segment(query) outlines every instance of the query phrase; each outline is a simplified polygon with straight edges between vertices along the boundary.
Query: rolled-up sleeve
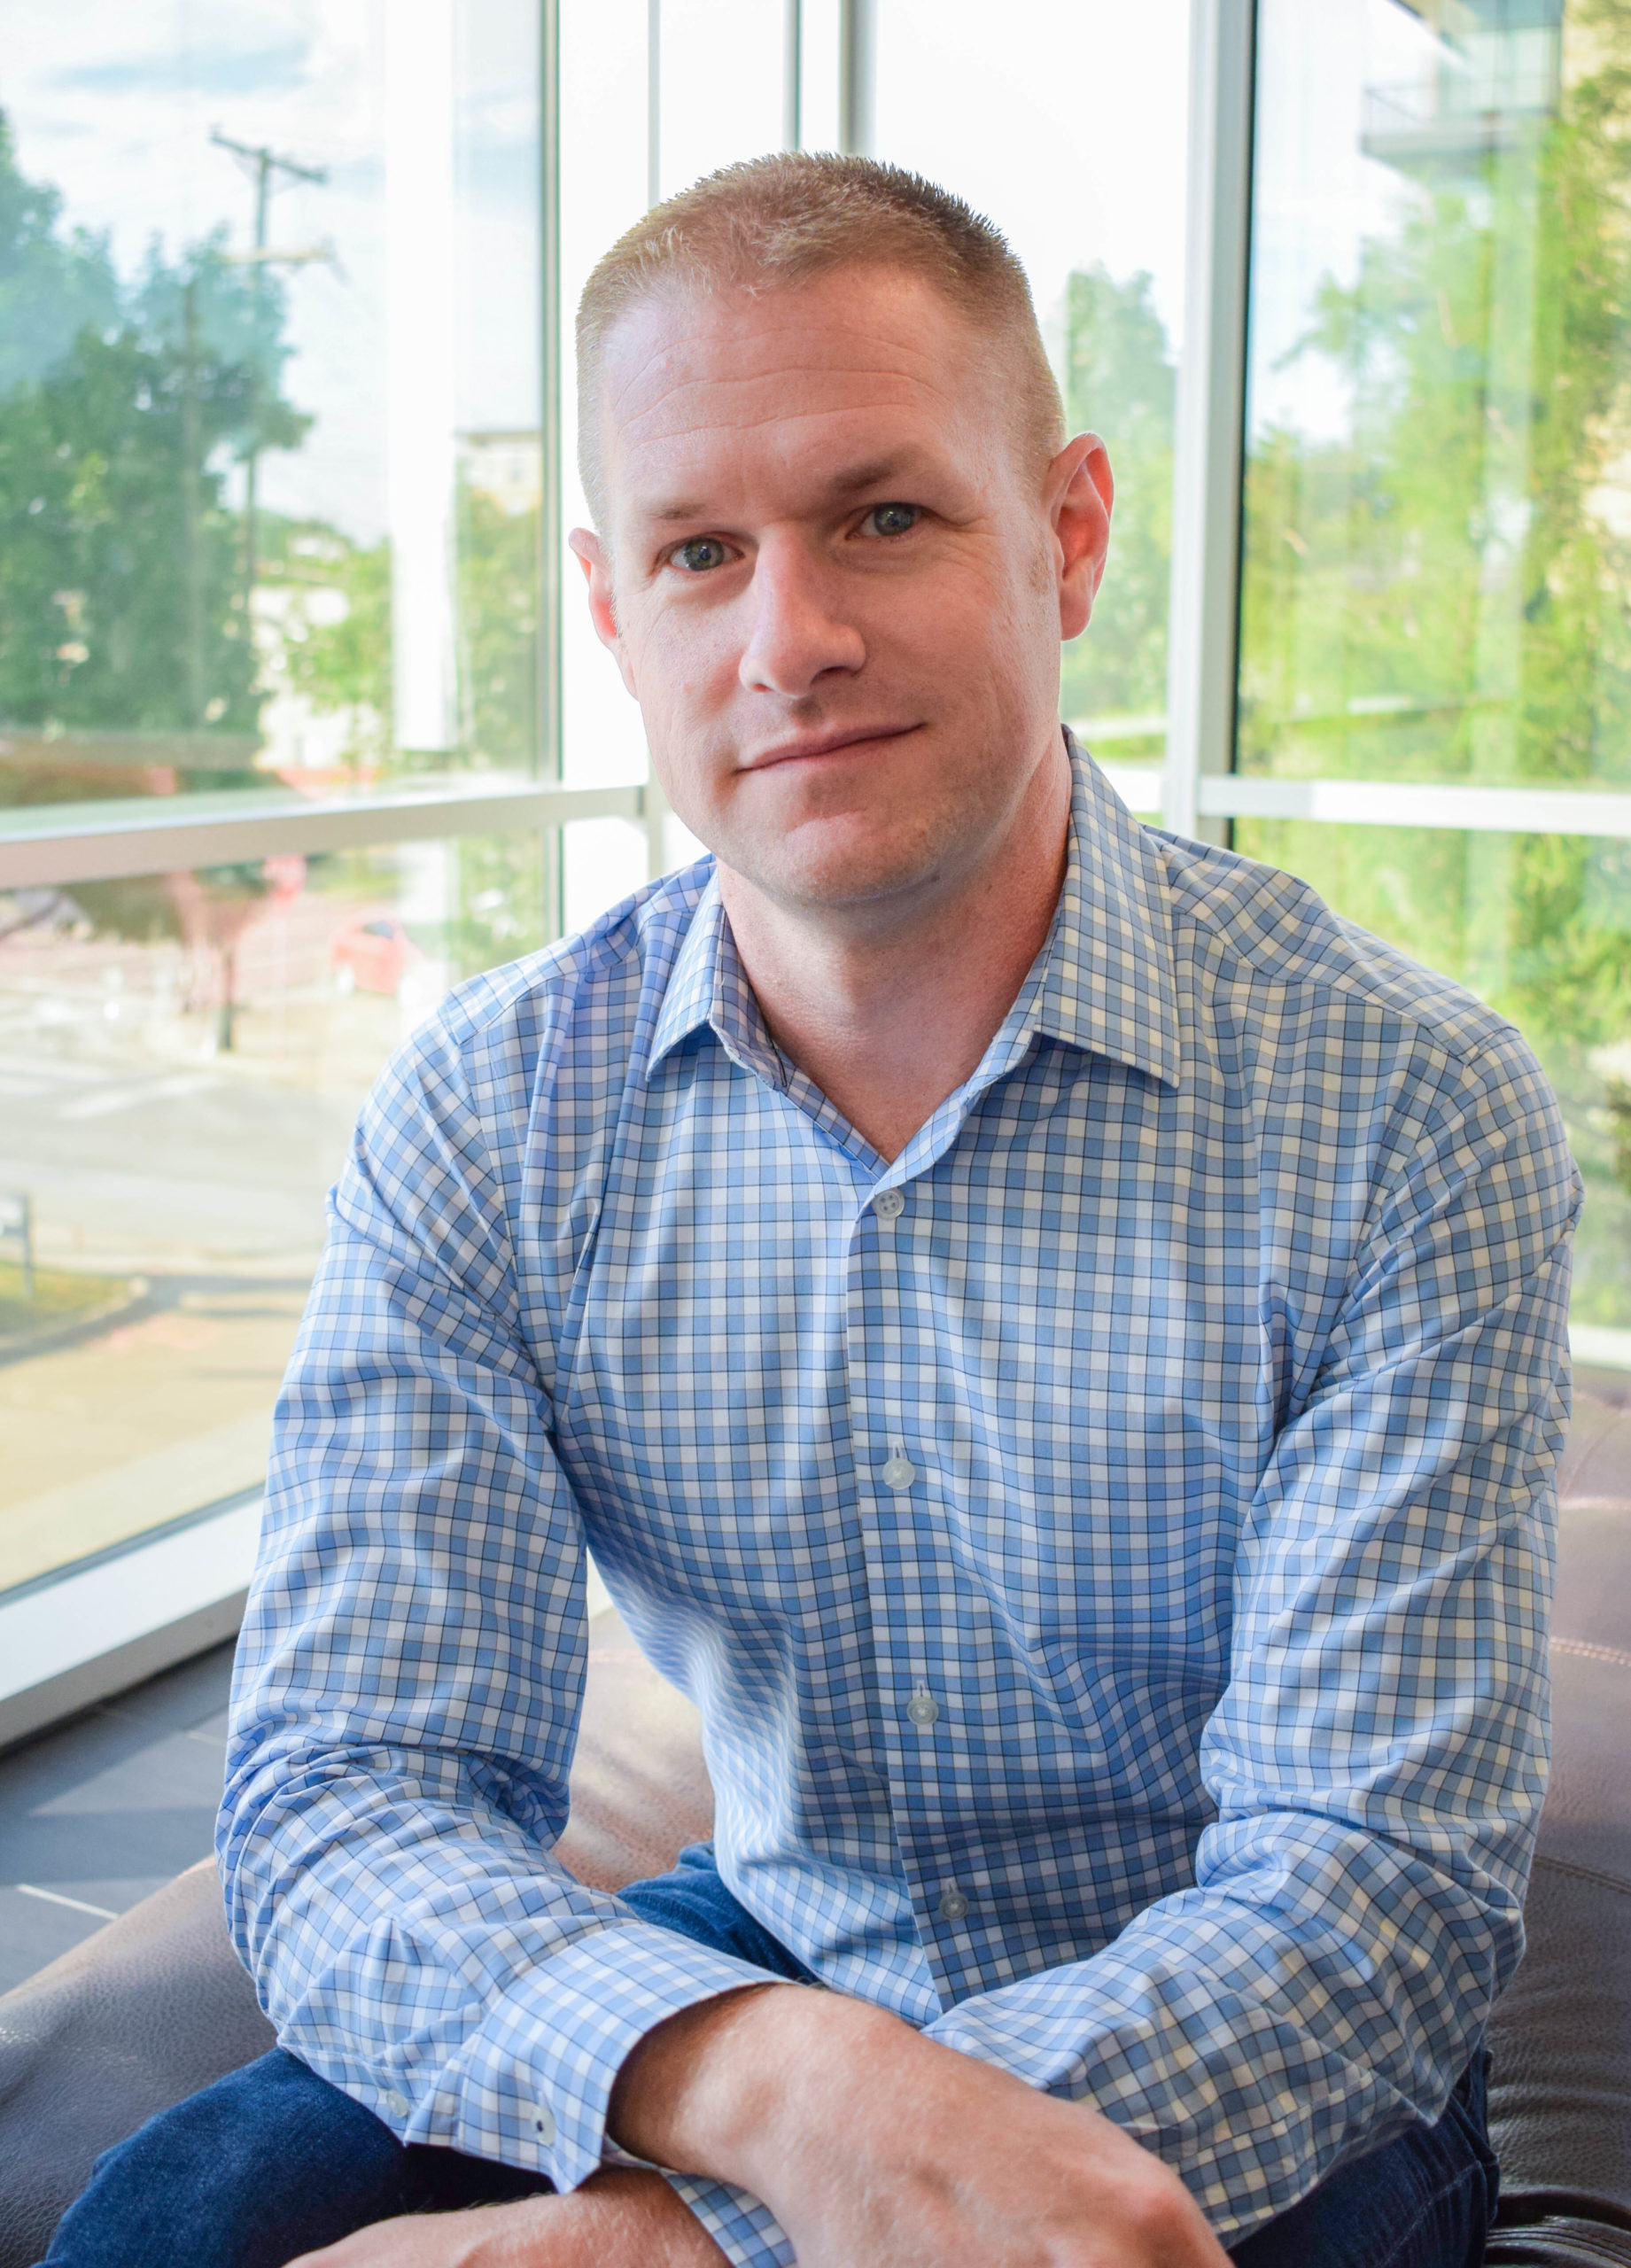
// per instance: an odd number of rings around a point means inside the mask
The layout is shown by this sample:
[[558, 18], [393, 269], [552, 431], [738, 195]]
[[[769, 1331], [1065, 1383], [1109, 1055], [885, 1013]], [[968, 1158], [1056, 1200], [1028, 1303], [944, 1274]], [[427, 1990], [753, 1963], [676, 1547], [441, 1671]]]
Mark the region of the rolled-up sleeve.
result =
[[670, 2014], [765, 1974], [639, 1919], [617, 1899], [579, 1885], [549, 1855], [564, 1821], [586, 1651], [583, 1524], [550, 1444], [550, 1414], [535, 1352], [522, 1334], [505, 1197], [457, 1053], [433, 1036], [409, 1048], [370, 1099], [330, 1208], [330, 1236], [278, 1406], [264, 1534], [241, 1648], [219, 1849], [233, 1936], [283, 2044], [408, 2140], [452, 2147], [578, 2185], [602, 2163], [608, 2095], [633, 2044]]

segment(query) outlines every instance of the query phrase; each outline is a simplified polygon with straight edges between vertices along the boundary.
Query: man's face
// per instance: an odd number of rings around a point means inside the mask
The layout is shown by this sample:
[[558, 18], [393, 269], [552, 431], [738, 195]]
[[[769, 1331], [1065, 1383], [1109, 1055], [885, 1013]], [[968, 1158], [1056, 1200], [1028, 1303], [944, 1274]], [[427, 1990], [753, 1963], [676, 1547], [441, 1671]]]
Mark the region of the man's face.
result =
[[1039, 766], [1058, 761], [1059, 641], [1085, 625], [1108, 534], [1109, 476], [1100, 445], [1079, 440], [1047, 468], [1026, 458], [1013, 404], [1014, 372], [939, 291], [901, 270], [829, 274], [795, 289], [649, 299], [623, 319], [607, 344], [602, 405], [607, 542], [579, 533], [596, 623], [641, 707], [657, 774], [677, 813], [729, 866], [781, 903], [888, 913], [976, 874], [1006, 835]]

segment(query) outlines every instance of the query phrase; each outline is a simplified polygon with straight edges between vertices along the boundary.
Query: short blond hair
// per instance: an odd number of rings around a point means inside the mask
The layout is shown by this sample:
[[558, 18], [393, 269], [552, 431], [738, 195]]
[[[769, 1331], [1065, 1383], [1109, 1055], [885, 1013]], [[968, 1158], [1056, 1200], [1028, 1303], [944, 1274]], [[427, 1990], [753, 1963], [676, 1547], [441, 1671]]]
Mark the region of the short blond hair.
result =
[[1022, 448], [1044, 466], [1064, 443], [1060, 395], [1046, 355], [1025, 272], [1000, 230], [963, 200], [914, 173], [861, 156], [796, 152], [769, 155], [724, 167], [650, 210], [603, 255], [585, 286], [577, 314], [579, 465], [585, 493], [597, 526], [605, 529], [605, 495], [600, 450], [601, 369], [607, 341], [619, 320], [639, 302], [666, 291], [699, 295], [730, 288], [789, 288], [846, 267], [904, 269], [933, 284], [1008, 358], [1018, 378], [1015, 418]]

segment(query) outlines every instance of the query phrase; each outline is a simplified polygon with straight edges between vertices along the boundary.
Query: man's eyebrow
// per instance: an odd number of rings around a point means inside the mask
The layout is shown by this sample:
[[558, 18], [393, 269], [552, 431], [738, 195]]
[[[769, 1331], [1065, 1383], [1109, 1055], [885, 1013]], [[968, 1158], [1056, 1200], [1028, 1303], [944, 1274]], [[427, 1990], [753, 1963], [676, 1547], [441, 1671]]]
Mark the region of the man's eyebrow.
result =
[[[904, 456], [892, 456], [842, 470], [825, 484], [827, 500], [836, 502], [914, 475], [914, 461]], [[692, 524], [711, 517], [705, 501], [682, 497], [657, 500], [642, 514], [650, 525]]]

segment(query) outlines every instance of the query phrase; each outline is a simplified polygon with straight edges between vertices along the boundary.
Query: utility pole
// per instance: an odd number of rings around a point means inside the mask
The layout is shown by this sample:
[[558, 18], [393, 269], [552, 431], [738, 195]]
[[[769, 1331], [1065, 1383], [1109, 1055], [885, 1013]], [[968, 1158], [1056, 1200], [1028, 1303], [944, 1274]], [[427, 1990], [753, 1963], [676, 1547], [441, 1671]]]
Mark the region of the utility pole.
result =
[[[236, 158], [248, 174], [255, 190], [253, 248], [247, 262], [254, 270], [253, 293], [257, 317], [257, 345], [264, 307], [266, 269], [275, 262], [298, 263], [330, 256], [325, 250], [315, 250], [281, 254], [268, 251], [267, 240], [269, 201], [278, 175], [320, 185], [327, 182], [327, 168], [305, 166], [266, 145], [246, 145], [214, 128], [210, 141]], [[252, 634], [251, 607], [258, 565], [257, 491], [259, 451], [252, 423], [250, 443], [245, 459], [245, 635]], [[258, 387], [258, 369], [252, 361], [252, 417], [256, 405], [253, 391]]]

